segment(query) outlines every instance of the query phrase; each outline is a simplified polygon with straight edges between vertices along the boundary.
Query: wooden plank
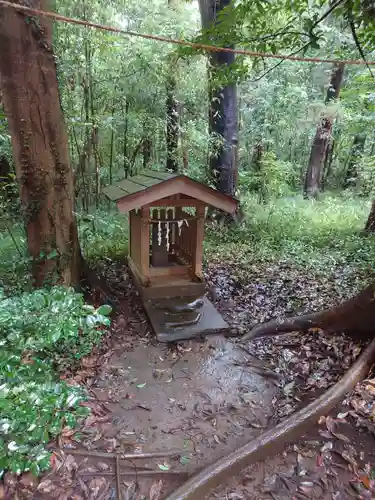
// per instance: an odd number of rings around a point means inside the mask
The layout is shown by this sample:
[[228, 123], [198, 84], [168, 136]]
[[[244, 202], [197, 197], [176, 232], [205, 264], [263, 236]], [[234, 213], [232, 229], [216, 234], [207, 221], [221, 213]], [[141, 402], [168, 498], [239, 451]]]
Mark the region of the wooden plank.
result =
[[141, 209], [140, 236], [140, 259], [139, 266], [142, 278], [142, 282], [149, 282], [149, 270], [150, 266], [149, 263], [150, 241], [150, 226], [148, 221], [149, 217], [149, 209], [143, 208]]
[[172, 247], [176, 255], [181, 259], [188, 264], [191, 263], [192, 257], [182, 245], [178, 243], [174, 243]]
[[203, 296], [205, 292], [205, 283], [197, 283], [190, 281], [187, 279], [183, 279], [173, 282], [169, 281], [168, 283], [154, 284], [148, 287], [141, 287], [140, 290], [143, 300], [148, 300], [157, 298], [170, 297], [183, 297], [187, 296], [190, 297], [192, 296], [197, 298]]
[[156, 278], [164, 276], [167, 277], [185, 276], [187, 278], [189, 275], [189, 266], [185, 265], [175, 265], [177, 266], [154, 267], [150, 267], [150, 274], [151, 282], [154, 280], [151, 278]]
[[184, 198], [178, 199], [168, 198], [157, 200], [156, 201], [148, 205], [150, 208], [159, 207], [178, 207], [195, 208], [198, 206], [207, 206], [206, 203], [199, 200], [195, 200], [191, 198]]
[[192, 237], [193, 242], [192, 259], [192, 269], [193, 273], [196, 277], [201, 279], [203, 276], [202, 268], [203, 256], [204, 225], [205, 215], [205, 209], [197, 208], [197, 213], [196, 211], [197, 218], [194, 225], [195, 233]]
[[139, 269], [140, 266], [140, 253], [141, 243], [140, 238], [141, 222], [141, 218], [140, 214], [137, 214], [134, 210], [129, 212], [129, 224], [131, 228], [130, 252], [130, 256]]
[[102, 193], [110, 199], [110, 200], [115, 201], [125, 196], [126, 194], [119, 186], [115, 185], [111, 185], [102, 189]]
[[[171, 244], [173, 244], [175, 236], [175, 233], [177, 224], [173, 223], [175, 224], [169, 224], [168, 228], [167, 229], [169, 233], [168, 236], [168, 242], [169, 244], [168, 253], [170, 253]], [[167, 220], [173, 220], [174, 218], [174, 210], [169, 208], [166, 212], [166, 216]]]
[[129, 226], [128, 233], [128, 257], [132, 258], [132, 244], [134, 247], [134, 243], [132, 241], [134, 237], [133, 235], [132, 237], [132, 233], [134, 230], [133, 226], [134, 226], [133, 220], [134, 211], [130, 211], [128, 217], [128, 228]]
[[123, 197], [126, 196], [143, 191], [148, 186], [145, 186], [136, 182], [135, 182], [131, 179], [124, 179], [124, 180], [120, 182], [117, 186], [118, 187], [122, 190], [123, 190]]
[[159, 179], [148, 177], [144, 175], [138, 174], [140, 175], [133, 176], [129, 178], [129, 180], [141, 186], [143, 186], [143, 188], [151, 187], [161, 183], [165, 181]]
[[142, 289], [149, 284], [149, 281], [145, 281], [142, 276], [138, 268], [130, 256], [128, 259], [128, 265], [135, 282], [137, 288], [141, 291], [141, 289]]
[[164, 180], [168, 180], [177, 176], [179, 175], [177, 174], [167, 172], [163, 172], [157, 171], [148, 170], [146, 171], [141, 172], [141, 175], [157, 179], [164, 181]]

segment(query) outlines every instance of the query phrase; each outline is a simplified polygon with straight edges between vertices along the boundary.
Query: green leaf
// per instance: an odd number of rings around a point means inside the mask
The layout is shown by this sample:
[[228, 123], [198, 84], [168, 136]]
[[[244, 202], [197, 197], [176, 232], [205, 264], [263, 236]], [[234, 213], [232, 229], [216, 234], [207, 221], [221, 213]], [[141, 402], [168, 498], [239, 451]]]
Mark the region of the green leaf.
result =
[[110, 315], [112, 311], [112, 307], [109, 305], [106, 304], [101, 306], [96, 310], [97, 314], [105, 316], [109, 316]]
[[146, 385], [146, 383], [142, 383], [135, 386], [138, 388], [144, 388]]
[[34, 462], [30, 465], [30, 471], [35, 477], [39, 476], [40, 472], [40, 468], [38, 464]]
[[52, 250], [48, 255], [47, 253], [46, 259], [49, 260], [53, 259], [53, 258], [57, 257], [58, 254], [56, 249]]
[[171, 468], [170, 467], [169, 465], [164, 463], [165, 464], [158, 464], [159, 469], [161, 469], [163, 471], [167, 471]]
[[189, 462], [190, 458], [186, 456], [181, 456], [180, 459], [180, 463], [183, 465], [187, 465]]

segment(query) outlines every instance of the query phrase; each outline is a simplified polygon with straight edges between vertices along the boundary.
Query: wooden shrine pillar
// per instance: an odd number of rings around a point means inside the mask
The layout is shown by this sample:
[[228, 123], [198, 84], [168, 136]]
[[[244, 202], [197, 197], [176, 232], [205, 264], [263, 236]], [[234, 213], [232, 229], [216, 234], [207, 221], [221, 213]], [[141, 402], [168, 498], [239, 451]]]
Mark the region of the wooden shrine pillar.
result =
[[141, 219], [140, 238], [141, 242], [140, 249], [140, 268], [141, 274], [145, 282], [149, 284], [150, 278], [150, 256], [150, 226], [149, 222], [150, 212], [149, 208], [143, 207], [141, 209]]
[[204, 226], [205, 218], [205, 205], [199, 205], [196, 209], [196, 219], [195, 224], [194, 239], [192, 247], [192, 269], [193, 273], [197, 278], [202, 279], [203, 277], [202, 269], [203, 253]]

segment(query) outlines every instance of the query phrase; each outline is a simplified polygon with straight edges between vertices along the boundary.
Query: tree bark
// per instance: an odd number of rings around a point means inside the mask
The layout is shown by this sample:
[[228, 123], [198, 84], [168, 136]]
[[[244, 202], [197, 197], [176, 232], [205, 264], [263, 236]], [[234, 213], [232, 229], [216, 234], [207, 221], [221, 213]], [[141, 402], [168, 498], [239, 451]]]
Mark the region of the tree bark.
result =
[[[357, 339], [372, 339], [374, 335], [374, 330], [373, 325], [375, 321], [375, 283], [373, 283], [352, 298], [335, 307], [320, 312], [283, 319], [276, 319], [263, 324], [256, 325], [251, 331], [244, 336], [244, 341], [252, 338], [265, 337], [283, 334], [295, 331], [300, 331], [304, 332], [314, 328], [318, 328], [330, 332], [343, 332]], [[375, 201], [373, 204], [374, 216], [375, 214]]]
[[[76, 285], [80, 282], [81, 268], [81, 254], [78, 239], [76, 222], [73, 212], [73, 177], [69, 160], [68, 139], [63, 120], [59, 96], [55, 63], [52, 46], [50, 25], [42, 18], [29, 17], [11, 8], [0, 7], [0, 76], [4, 106], [12, 139], [12, 147], [24, 216], [27, 236], [28, 249], [32, 260], [32, 271], [35, 284], [40, 286], [46, 283], [56, 282], [67, 285]], [[28, 0], [27, 5], [37, 9], [48, 10], [43, 0]]]
[[[173, 74], [169, 74], [166, 83], [166, 92], [167, 94], [166, 103], [167, 133], [166, 131], [167, 153], [166, 169], [174, 172], [178, 172], [178, 148], [179, 126], [178, 102], [175, 96], [176, 88], [176, 80]], [[171, 66], [171, 72], [172, 70], [172, 64]]]
[[[327, 150], [331, 135], [333, 123], [332, 119], [327, 117], [322, 119], [317, 128], [312, 146], [307, 170], [306, 172], [304, 188], [304, 196], [316, 198], [318, 197], [321, 181], [322, 170], [326, 156]], [[338, 98], [343, 78], [344, 68], [344, 64], [340, 63], [333, 66], [330, 82], [325, 101], [326, 104], [333, 100]]]
[[145, 169], [149, 168], [151, 160], [152, 143], [151, 139], [147, 136], [145, 136], [143, 140], [142, 152], [143, 156], [143, 168]]
[[[233, 196], [236, 188], [237, 156], [236, 152], [238, 131], [237, 89], [235, 83], [230, 83], [218, 88], [214, 78], [221, 68], [225, 68], [234, 63], [235, 57], [233, 53], [219, 52], [212, 52], [209, 57], [209, 131], [216, 144], [215, 151], [210, 154], [210, 169], [215, 185], [220, 192]], [[231, 4], [231, 0], [199, 0], [203, 28], [207, 29], [219, 24], [219, 13]]]
[[375, 199], [372, 203], [372, 205], [368, 219], [365, 226], [365, 232], [368, 233], [375, 233]]

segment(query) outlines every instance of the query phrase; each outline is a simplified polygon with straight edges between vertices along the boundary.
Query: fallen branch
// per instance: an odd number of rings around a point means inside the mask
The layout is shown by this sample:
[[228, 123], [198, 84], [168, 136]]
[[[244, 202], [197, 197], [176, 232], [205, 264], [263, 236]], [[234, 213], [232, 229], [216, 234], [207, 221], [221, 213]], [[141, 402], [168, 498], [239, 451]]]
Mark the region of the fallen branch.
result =
[[184, 452], [180, 450], [162, 450], [154, 452], [138, 453], [122, 453], [96, 452], [87, 450], [72, 450], [61, 450], [73, 455], [102, 458], [113, 459], [127, 460], [156, 458], [161, 457], [183, 455]]
[[274, 455], [284, 449], [285, 445], [300, 438], [308, 428], [318, 420], [320, 416], [325, 415], [337, 405], [348, 392], [352, 390], [359, 381], [366, 376], [375, 358], [375, 338], [340, 381], [313, 402], [274, 427], [232, 453], [209, 466], [193, 476], [173, 493], [168, 496], [165, 500], [200, 500], [214, 488], [240, 472], [243, 468]]
[[[118, 476], [137, 476], [168, 475], [189, 476], [189, 473], [185, 471], [166, 471], [158, 470], [160, 471], [155, 470], [145, 471], [144, 470], [138, 471], [136, 469], [133, 471], [120, 471]], [[80, 472], [80, 476], [112, 476], [112, 477], [116, 476], [116, 472], [108, 472], [97, 471], [93, 472]]]

